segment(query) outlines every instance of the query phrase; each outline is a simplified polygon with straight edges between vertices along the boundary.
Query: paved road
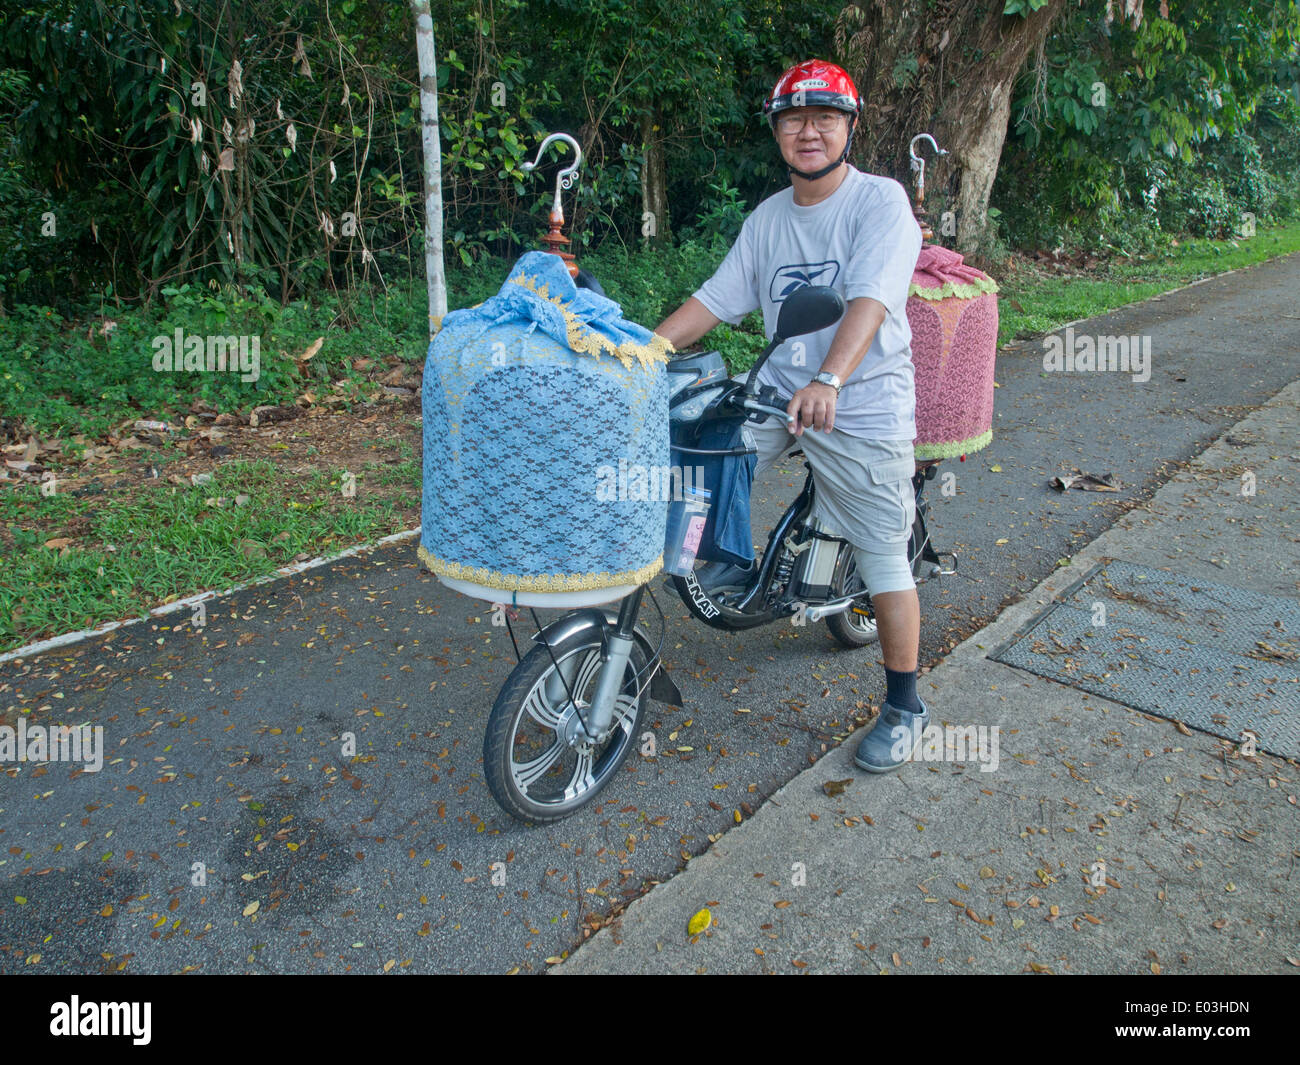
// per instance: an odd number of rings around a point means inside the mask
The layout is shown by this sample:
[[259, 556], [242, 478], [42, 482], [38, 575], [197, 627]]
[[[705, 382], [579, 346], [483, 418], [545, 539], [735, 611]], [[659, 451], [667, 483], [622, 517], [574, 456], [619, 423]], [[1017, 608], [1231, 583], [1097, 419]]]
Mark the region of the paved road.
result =
[[[403, 544], [210, 604], [204, 628], [173, 621], [138, 625], [37, 659], [0, 665], [2, 720], [102, 725], [109, 759], [99, 774], [19, 763], [0, 771], [0, 971], [294, 972], [535, 970], [581, 941], [585, 924], [675, 871], [833, 744], [884, 691], [875, 653], [838, 651], [821, 626], [782, 625], [731, 636], [691, 622], [681, 604], [659, 593], [667, 618], [665, 658], [686, 699], [682, 709], [652, 704], [647, 716], [662, 751], [658, 759], [636, 759], [600, 803], [556, 827], [527, 829], [498, 812], [482, 778], [481, 741], [487, 710], [514, 662], [509, 640], [480, 603], [450, 593], [414, 563], [414, 544]], [[1154, 369], [1145, 384], [1116, 373], [1042, 374], [1042, 344], [1028, 343], [1000, 359], [996, 440], [966, 463], [954, 463], [956, 495], [935, 498], [934, 529], [939, 546], [960, 552], [962, 575], [923, 587], [922, 659], [930, 664], [1110, 525], [1124, 506], [1147, 496], [1224, 429], [1300, 375], [1299, 256], [1217, 279], [1087, 324], [1090, 334], [1151, 335]], [[1046, 481], [1073, 466], [1121, 478], [1121, 494], [1052, 493]], [[802, 475], [797, 462], [758, 488], [760, 523], [793, 495]], [[357, 762], [340, 754], [346, 732], [355, 735]]]

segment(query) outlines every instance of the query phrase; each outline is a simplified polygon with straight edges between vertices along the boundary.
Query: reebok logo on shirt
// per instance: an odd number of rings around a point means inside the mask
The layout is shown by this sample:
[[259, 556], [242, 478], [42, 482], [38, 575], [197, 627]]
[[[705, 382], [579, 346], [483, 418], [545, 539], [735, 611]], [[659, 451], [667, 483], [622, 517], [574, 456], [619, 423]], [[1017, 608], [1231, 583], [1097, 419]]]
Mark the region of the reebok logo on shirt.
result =
[[841, 268], [837, 259], [816, 263], [802, 263], [779, 267], [773, 275], [769, 290], [769, 297], [773, 303], [781, 302], [799, 288], [810, 285], [825, 286], [833, 286]]

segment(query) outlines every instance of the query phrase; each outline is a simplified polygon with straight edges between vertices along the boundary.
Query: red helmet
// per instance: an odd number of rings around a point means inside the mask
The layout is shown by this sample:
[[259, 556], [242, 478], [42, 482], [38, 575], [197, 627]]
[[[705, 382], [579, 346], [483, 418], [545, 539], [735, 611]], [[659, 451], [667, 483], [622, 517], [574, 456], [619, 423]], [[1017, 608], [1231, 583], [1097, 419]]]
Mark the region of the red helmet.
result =
[[780, 111], [803, 106], [819, 106], [835, 108], [847, 112], [855, 119], [861, 112], [861, 101], [854, 82], [847, 72], [836, 64], [814, 59], [797, 64], [781, 75], [762, 109], [773, 126]]

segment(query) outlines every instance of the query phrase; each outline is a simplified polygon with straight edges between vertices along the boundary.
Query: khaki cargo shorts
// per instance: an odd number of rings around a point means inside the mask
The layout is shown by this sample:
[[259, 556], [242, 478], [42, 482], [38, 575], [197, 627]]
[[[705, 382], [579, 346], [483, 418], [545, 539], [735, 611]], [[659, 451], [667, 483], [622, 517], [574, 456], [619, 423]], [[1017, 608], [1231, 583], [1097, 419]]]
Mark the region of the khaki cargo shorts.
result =
[[816, 490], [814, 513], [832, 533], [841, 536], [858, 549], [879, 554], [905, 554], [915, 515], [915, 499], [910, 481], [916, 469], [912, 441], [883, 441], [851, 436], [835, 428], [829, 433], [807, 428], [798, 439], [789, 432], [784, 423], [771, 416], [762, 424], [747, 423], [742, 432], [747, 445], [757, 450], [756, 475], [772, 467], [783, 454], [800, 446], [813, 473]]

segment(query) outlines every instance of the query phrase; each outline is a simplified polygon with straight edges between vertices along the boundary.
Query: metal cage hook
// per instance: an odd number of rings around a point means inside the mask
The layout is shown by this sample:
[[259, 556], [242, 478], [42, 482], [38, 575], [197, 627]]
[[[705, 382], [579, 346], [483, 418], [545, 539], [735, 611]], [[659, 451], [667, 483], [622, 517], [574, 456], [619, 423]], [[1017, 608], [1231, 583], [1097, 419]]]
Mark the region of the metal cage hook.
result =
[[925, 160], [916, 153], [918, 142], [927, 141], [936, 153], [936, 158], [949, 154], [947, 150], [939, 148], [933, 136], [928, 133], [921, 133], [912, 138], [909, 144], [909, 154], [911, 162], [911, 170], [916, 174], [913, 211], [921, 231], [923, 240], [928, 242], [935, 236], [928, 223], [924, 206], [925, 184]]
[[919, 141], [927, 141], [934, 150], [937, 158], [949, 154], [947, 150], [939, 148], [933, 136], [928, 133], [921, 133], [912, 138], [909, 144], [909, 154], [911, 162], [911, 169], [918, 173], [917, 184], [923, 188], [924, 182], [925, 161], [916, 153], [916, 147]]
[[577, 141], [571, 136], [565, 133], [552, 133], [545, 138], [538, 151], [536, 158], [531, 162], [522, 164], [522, 170], [529, 173], [539, 165], [548, 146], [557, 141], [563, 141], [572, 147], [575, 157], [573, 162], [557, 174], [555, 187], [553, 211], [562, 214], [561, 197], [561, 190], [571, 189], [576, 180], [576, 174], [582, 159], [581, 149]]

